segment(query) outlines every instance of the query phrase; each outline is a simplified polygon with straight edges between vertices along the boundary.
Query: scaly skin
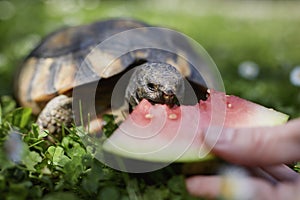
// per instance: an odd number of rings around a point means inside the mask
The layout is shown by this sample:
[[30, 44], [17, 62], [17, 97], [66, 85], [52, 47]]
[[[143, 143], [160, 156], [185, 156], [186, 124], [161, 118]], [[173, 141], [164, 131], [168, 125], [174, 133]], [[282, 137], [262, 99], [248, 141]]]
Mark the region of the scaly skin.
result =
[[125, 99], [129, 102], [130, 106], [135, 107], [142, 99], [146, 99], [152, 103], [166, 104], [171, 107], [175, 105], [179, 105], [179, 101], [182, 99], [184, 92], [184, 84], [182, 76], [175, 67], [165, 63], [146, 63], [137, 67], [131, 78], [128, 86], [126, 90], [126, 94]]
[[48, 103], [42, 111], [38, 117], [37, 122], [41, 130], [48, 130], [50, 134], [58, 133], [61, 129], [63, 123], [66, 127], [70, 126], [73, 120], [72, 113], [72, 98], [64, 95], [59, 95], [48, 102]]

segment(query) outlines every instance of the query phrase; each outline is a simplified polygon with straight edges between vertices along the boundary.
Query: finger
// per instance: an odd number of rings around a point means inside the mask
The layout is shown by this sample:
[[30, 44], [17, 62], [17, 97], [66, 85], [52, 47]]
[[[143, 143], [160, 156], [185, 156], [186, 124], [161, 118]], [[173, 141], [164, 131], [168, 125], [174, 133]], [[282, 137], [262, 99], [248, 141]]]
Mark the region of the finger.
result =
[[260, 168], [278, 181], [283, 182], [294, 182], [299, 180], [300, 178], [300, 174], [296, 172], [287, 166], [282, 164], [282, 165], [273, 166], [267, 167], [262, 167]]
[[216, 133], [214, 134], [207, 134], [205, 138], [205, 143], [209, 146], [213, 148], [212, 150], [214, 153], [227, 160], [234, 163], [251, 166], [268, 165], [273, 165], [293, 162], [300, 159], [300, 119], [299, 119], [288, 122], [287, 124], [274, 127], [241, 128], [240, 129], [224, 128], [221, 134]]
[[245, 178], [247, 177], [237, 179], [233, 178], [226, 178], [218, 176], [209, 176], [211, 177], [203, 176], [197, 176], [186, 179], [186, 186], [189, 193], [195, 196], [202, 197], [214, 198], [221, 197], [225, 199], [229, 199], [233, 200], [238, 199], [245, 199], [268, 200], [276, 199], [281, 200], [290, 200], [294, 199], [300, 195], [298, 191], [300, 184], [299, 182], [292, 184], [279, 184], [275, 186], [269, 184], [269, 183], [257, 178]]
[[188, 178], [186, 181], [186, 186], [189, 193], [194, 196], [210, 198], [214, 198], [218, 197], [221, 193], [221, 180], [219, 176], [193, 176], [195, 177]]
[[273, 184], [277, 184], [280, 182], [294, 182], [299, 180], [300, 178], [300, 174], [296, 172], [287, 166], [282, 164], [282, 165], [273, 166], [263, 167], [250, 167], [246, 169], [252, 174], [250, 175], [257, 177], [262, 178], [267, 181], [268, 181]]
[[239, 178], [239, 179], [217, 176], [206, 177], [204, 176], [196, 176], [186, 180], [186, 186], [189, 193], [195, 196], [201, 197], [212, 198], [216, 198], [220, 197], [224, 199], [229, 199], [233, 200], [240, 199], [254, 199], [258, 200], [261, 199], [265, 200], [272, 199], [269, 194], [272, 192], [272, 186], [265, 182], [259, 179], [251, 178]]
[[273, 185], [275, 185], [279, 183], [279, 181], [274, 177], [262, 169], [258, 167], [253, 167], [255, 168], [250, 167], [252, 168], [248, 168], [248, 170], [251, 175], [251, 176], [256, 177], [257, 177], [266, 181]]

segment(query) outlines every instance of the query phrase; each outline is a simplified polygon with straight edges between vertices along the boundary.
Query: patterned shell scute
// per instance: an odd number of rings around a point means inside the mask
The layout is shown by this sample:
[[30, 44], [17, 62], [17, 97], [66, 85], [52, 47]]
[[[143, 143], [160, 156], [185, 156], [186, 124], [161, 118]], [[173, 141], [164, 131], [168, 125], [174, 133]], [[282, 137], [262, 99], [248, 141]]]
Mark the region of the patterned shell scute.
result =
[[[156, 35], [142, 27], [151, 27], [145, 23], [129, 19], [111, 19], [82, 26], [63, 28], [47, 36], [29, 55], [24, 61], [17, 76], [16, 85], [16, 95], [21, 105], [31, 107], [34, 113], [39, 113], [40, 111], [48, 101], [59, 94], [68, 94], [74, 87], [83, 85], [102, 78], [109, 78], [125, 70], [135, 63], [144, 62], [164, 62], [174, 66], [186, 77], [197, 81], [204, 80], [195, 73], [195, 68], [187, 61], [190, 56], [195, 56], [196, 54], [188, 42], [188, 41], [173, 34], [158, 31]], [[139, 30], [134, 36], [114, 38], [108, 43], [106, 39], [111, 38], [118, 33], [133, 29]], [[147, 48], [140, 48], [147, 46], [151, 47], [156, 46], [163, 47], [163, 49]], [[171, 48], [172, 52], [162, 50]], [[136, 49], [132, 51], [126, 51], [129, 49]]]

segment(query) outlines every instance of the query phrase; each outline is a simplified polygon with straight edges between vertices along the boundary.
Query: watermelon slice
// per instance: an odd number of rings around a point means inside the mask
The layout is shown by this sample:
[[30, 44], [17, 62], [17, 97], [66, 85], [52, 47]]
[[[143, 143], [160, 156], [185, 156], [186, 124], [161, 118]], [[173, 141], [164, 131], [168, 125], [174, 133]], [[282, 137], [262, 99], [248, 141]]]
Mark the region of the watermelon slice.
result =
[[284, 123], [289, 119], [287, 115], [251, 102], [235, 96], [226, 95], [222, 92], [210, 91], [210, 95], [206, 101], [200, 101], [197, 105], [191, 106], [181, 106], [171, 109], [165, 105], [153, 105], [146, 100], [141, 101], [140, 103], [128, 117], [110, 137], [103, 143], [103, 149], [108, 152], [125, 157], [141, 160], [155, 162], [189, 162], [209, 159], [214, 156], [209, 155], [204, 157], [200, 157], [201, 151], [206, 151], [203, 145], [203, 134], [210, 126], [219, 127], [243, 127], [266, 126], [272, 126]]

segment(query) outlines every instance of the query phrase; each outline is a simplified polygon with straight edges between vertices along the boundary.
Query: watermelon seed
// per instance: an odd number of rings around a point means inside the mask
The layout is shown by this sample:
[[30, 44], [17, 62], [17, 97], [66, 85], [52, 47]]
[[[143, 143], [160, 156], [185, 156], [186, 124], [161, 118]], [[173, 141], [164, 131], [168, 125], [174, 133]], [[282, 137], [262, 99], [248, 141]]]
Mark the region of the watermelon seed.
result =
[[153, 115], [149, 113], [145, 115], [145, 118], [148, 119], [152, 119], [153, 117]]
[[209, 98], [211, 91], [212, 90], [208, 89], [207, 90], [206, 98]]
[[227, 102], [227, 107], [230, 108], [232, 107], [232, 104], [228, 103]]
[[169, 119], [177, 119], [177, 115], [173, 113], [169, 115]]

